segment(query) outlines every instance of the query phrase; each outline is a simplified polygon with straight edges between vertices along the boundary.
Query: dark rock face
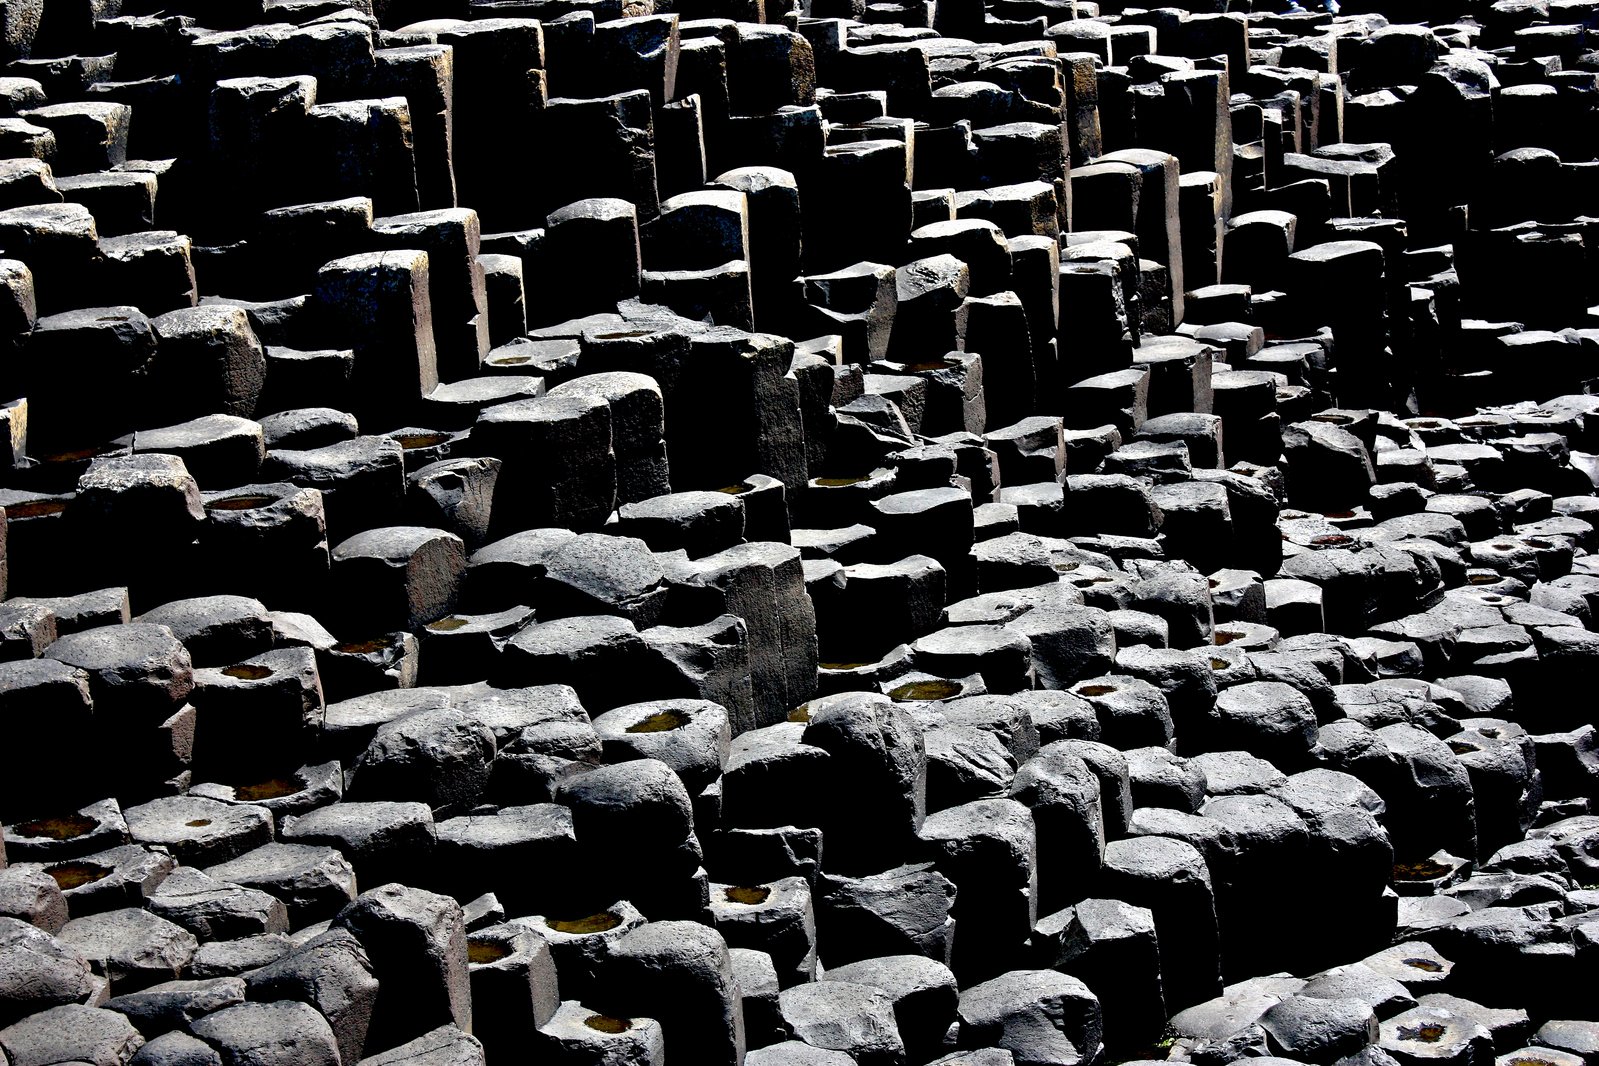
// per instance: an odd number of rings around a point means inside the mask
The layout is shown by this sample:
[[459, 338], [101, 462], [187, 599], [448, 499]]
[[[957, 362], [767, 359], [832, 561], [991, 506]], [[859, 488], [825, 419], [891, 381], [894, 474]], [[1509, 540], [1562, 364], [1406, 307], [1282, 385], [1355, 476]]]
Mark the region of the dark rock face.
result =
[[170, 0], [0, 0], [0, 975], [0, 1066], [1005, 1066], [1229, 1066], [1599, 1066], [1599, 715], [1589, 694], [1599, 670], [1599, 11], [1592, 0], [1210, 0], [1154, 10], [1119, 0]]

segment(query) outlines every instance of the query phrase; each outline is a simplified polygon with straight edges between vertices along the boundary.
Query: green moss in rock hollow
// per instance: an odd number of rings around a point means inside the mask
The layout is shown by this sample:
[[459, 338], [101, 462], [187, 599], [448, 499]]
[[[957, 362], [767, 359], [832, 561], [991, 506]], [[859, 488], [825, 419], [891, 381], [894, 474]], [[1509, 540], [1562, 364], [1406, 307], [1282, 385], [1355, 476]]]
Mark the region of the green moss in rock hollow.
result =
[[891, 699], [902, 701], [933, 701], [949, 699], [959, 695], [962, 690], [961, 685], [954, 681], [943, 679], [933, 679], [922, 681], [910, 682], [896, 687], [888, 693]]
[[1210, 663], [1211, 669], [1218, 671], [1225, 670], [1231, 667], [1232, 663], [1225, 659], [1211, 658]]
[[221, 669], [221, 673], [232, 678], [251, 681], [262, 680], [273, 675], [273, 670], [267, 667], [255, 664], [239, 664]]
[[403, 434], [394, 438], [399, 443], [403, 450], [412, 450], [437, 446], [451, 440], [450, 435], [445, 433], [431, 433], [427, 434]]
[[499, 941], [471, 938], [468, 942], [468, 961], [472, 964], [483, 964], [494, 963], [510, 956], [513, 952], [508, 946]]
[[1175, 1034], [1168, 1032], [1158, 1041], [1153, 1046], [1153, 1050], [1159, 1054], [1152, 1057], [1160, 1058], [1164, 1058], [1166, 1053], [1170, 1051], [1175, 1044], [1177, 1039]]
[[40, 517], [61, 513], [66, 509], [66, 502], [61, 500], [42, 500], [15, 505], [8, 505], [5, 509], [9, 521]]
[[85, 861], [73, 861], [54, 864], [45, 868], [45, 872], [55, 880], [63, 892], [97, 882], [113, 873], [113, 869], [96, 863]]
[[471, 620], [457, 616], [449, 616], [430, 623], [425, 627], [430, 631], [441, 632], [451, 632], [469, 625]]
[[1404, 965], [1429, 973], [1441, 973], [1444, 969], [1443, 965], [1432, 959], [1414, 957], [1401, 960]]
[[786, 721], [798, 723], [808, 723], [811, 719], [811, 714], [809, 704], [807, 703], [799, 706], [790, 711], [786, 717]]
[[622, 920], [620, 916], [610, 911], [602, 911], [588, 916], [576, 919], [549, 919], [545, 922], [552, 930], [573, 935], [582, 935], [604, 932], [615, 928], [621, 924]]
[[848, 478], [815, 478], [812, 483], [819, 487], [844, 487], [858, 484], [868, 481], [869, 477], [852, 477]]
[[1245, 634], [1221, 629], [1214, 630], [1214, 644], [1218, 646], [1223, 646], [1237, 640], [1244, 639]]
[[12, 828], [17, 837], [62, 840], [72, 839], [85, 835], [98, 827], [99, 823], [91, 818], [76, 813], [67, 815], [43, 818], [18, 824]]
[[728, 902], [752, 906], [764, 903], [771, 896], [771, 889], [767, 886], [729, 886], [723, 894]]
[[1410, 1027], [1404, 1026], [1398, 1027], [1397, 1035], [1400, 1040], [1430, 1043], [1436, 1043], [1440, 1041], [1447, 1031], [1446, 1025], [1435, 1023]]
[[840, 671], [857, 670], [872, 665], [870, 662], [820, 662], [818, 665], [821, 670]]
[[236, 511], [249, 510], [264, 507], [276, 502], [279, 498], [268, 495], [244, 495], [226, 498], [206, 504], [206, 510]]
[[365, 655], [383, 651], [389, 647], [389, 641], [385, 638], [377, 638], [369, 640], [345, 642], [335, 645], [332, 650], [336, 652], [347, 654]]
[[717, 491], [724, 494], [737, 495], [752, 490], [754, 486], [747, 482], [741, 482], [736, 484], [720, 487]]
[[213, 820], [201, 818], [191, 820], [185, 823], [186, 827], [197, 828], [202, 828], [210, 826]]
[[603, 1015], [594, 1015], [584, 1020], [585, 1026], [596, 1031], [607, 1034], [620, 1034], [629, 1031], [632, 1027], [632, 1020]]
[[626, 728], [625, 732], [631, 734], [643, 734], [665, 732], [679, 728], [689, 723], [692, 718], [685, 712], [674, 709], [664, 709], [653, 713], [642, 720]]
[[1106, 695], [1117, 691], [1117, 687], [1113, 685], [1095, 684], [1081, 686], [1073, 691], [1083, 697], [1094, 697]]
[[1393, 868], [1393, 880], [1412, 882], [1432, 881], [1451, 873], [1452, 867], [1429, 860], [1422, 860], [1417, 862], [1397, 863]]
[[285, 778], [274, 778], [266, 781], [243, 785], [234, 786], [234, 799], [244, 802], [258, 802], [296, 794], [302, 790], [304, 786], [297, 778], [287, 777]]

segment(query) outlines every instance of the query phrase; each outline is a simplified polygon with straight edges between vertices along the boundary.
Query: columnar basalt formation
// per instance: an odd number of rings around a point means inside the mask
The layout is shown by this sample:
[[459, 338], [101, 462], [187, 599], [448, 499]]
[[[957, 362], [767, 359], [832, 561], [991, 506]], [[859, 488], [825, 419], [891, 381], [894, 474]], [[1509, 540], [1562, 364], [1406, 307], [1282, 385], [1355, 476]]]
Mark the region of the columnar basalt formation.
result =
[[1077, 1066], [1260, 1059], [1285, 1066], [1599, 1066], [1599, 497], [1599, 0], [1191, 1], [1166, 9], [1077, 0], [0, 0], [0, 1066]]

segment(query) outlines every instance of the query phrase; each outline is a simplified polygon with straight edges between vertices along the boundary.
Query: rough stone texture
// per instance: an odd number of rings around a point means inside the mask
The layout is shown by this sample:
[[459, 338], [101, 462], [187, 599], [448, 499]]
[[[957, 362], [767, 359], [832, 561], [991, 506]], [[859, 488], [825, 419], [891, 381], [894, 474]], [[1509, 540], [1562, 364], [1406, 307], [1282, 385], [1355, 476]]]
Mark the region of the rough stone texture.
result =
[[1597, 22], [1592, 0], [1216, 0], [1165, 7], [1044, 0], [676, 0], [0, 0], [0, 956], [0, 1066], [127, 1060], [151, 1066], [868, 1063], [1261, 1066], [1593, 1066], [1599, 1058], [1599, 732], [1589, 694], [1599, 662]]

